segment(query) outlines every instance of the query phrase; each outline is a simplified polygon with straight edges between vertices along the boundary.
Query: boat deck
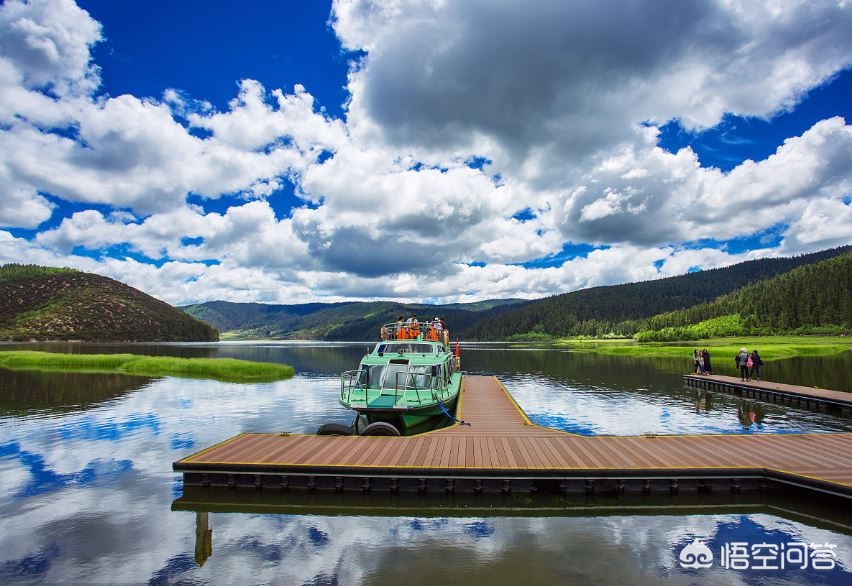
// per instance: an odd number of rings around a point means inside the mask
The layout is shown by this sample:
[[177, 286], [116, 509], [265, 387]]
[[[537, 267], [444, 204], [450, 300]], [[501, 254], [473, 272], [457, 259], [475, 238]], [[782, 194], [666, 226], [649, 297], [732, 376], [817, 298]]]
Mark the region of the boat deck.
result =
[[280, 434], [242, 434], [173, 463], [174, 470], [183, 473], [185, 485], [212, 486], [250, 486], [268, 489], [307, 490], [474, 493], [487, 492], [527, 492], [551, 488], [567, 493], [642, 493], [692, 491], [736, 491], [790, 485], [809, 488], [852, 499], [852, 434], [645, 436], [580, 436], [533, 425], [495, 377], [465, 376], [457, 416], [470, 425], [456, 425], [423, 435], [404, 437], [324, 436]]

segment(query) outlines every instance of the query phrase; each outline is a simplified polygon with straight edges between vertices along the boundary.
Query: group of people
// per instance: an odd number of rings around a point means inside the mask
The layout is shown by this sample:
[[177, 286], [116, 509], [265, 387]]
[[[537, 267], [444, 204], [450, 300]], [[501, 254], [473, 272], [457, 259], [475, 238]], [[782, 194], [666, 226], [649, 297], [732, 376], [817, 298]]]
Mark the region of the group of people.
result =
[[399, 316], [398, 320], [392, 327], [393, 331], [388, 331], [387, 326], [382, 326], [380, 334], [382, 340], [391, 339], [403, 340], [408, 339], [415, 340], [423, 336], [421, 339], [443, 342], [447, 347], [449, 343], [449, 333], [446, 327], [445, 320], [440, 317], [435, 317], [433, 320], [424, 322], [422, 327], [420, 322], [414, 313], [406, 319], [405, 316]]
[[760, 380], [760, 370], [763, 362], [757, 349], [749, 353], [746, 347], [742, 347], [735, 357], [735, 362], [740, 373], [742, 381], [750, 381], [751, 379]]
[[[749, 351], [743, 346], [735, 357], [735, 361], [737, 368], [740, 373], [742, 381], [760, 380], [760, 372], [763, 362], [757, 350]], [[702, 350], [696, 349], [693, 350], [694, 374], [707, 375], [711, 374], [711, 356], [706, 348]]]
[[702, 350], [695, 349], [693, 352], [694, 368], [694, 373], [702, 375], [707, 375], [711, 374], [711, 356], [706, 348]]

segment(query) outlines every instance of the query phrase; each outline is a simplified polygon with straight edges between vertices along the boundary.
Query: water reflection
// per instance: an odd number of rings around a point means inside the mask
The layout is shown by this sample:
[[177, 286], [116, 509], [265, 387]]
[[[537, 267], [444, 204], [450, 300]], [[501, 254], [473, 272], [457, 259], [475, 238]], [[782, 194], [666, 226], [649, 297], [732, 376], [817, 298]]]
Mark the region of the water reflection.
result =
[[[507, 496], [488, 499], [448, 497], [286, 494], [193, 489], [172, 505], [178, 511], [195, 512], [195, 517], [183, 517], [195, 526], [195, 550], [204, 556], [204, 563], [169, 576], [173, 580], [196, 578], [222, 572], [226, 582], [236, 550], [240, 552], [246, 565], [255, 568], [251, 579], [265, 583], [434, 583], [437, 579], [450, 584], [582, 583], [616, 584], [631, 579], [643, 584], [682, 583], [762, 583], [768, 578], [800, 583], [842, 583], [850, 578], [852, 531], [848, 515], [840, 517], [824, 509], [797, 510], [795, 504], [782, 498], [737, 502], [731, 495], [707, 499], [686, 495], [653, 499], [631, 498], [594, 499], [578, 502], [559, 498], [531, 499]], [[719, 552], [730, 542], [781, 544], [796, 542], [833, 545], [837, 556], [830, 571], [796, 567], [772, 573], [737, 571], [720, 567]], [[699, 570], [684, 569], [679, 563], [679, 552], [696, 539], [702, 539], [715, 555], [715, 566]], [[249, 526], [254, 537], [248, 552], [241, 538]]]
[[702, 390], [697, 390], [696, 394], [695, 413], [699, 414], [704, 413], [709, 413], [713, 408], [713, 393]]
[[[717, 548], [726, 540], [799, 539], [836, 543], [839, 569], [833, 574], [776, 574], [788, 582], [848, 583], [852, 549], [848, 529], [816, 514], [791, 515], [789, 507], [754, 508], [700, 509], [658, 510], [614, 507], [615, 503], [591, 503], [572, 513], [563, 502], [556, 512], [543, 511], [544, 503], [533, 496], [518, 510], [494, 509], [494, 503], [446, 503], [430, 511], [420, 501], [399, 512], [385, 497], [374, 507], [364, 506], [363, 495], [346, 495], [354, 504], [347, 510], [301, 500], [289, 494], [248, 492], [247, 500], [277, 498], [277, 509], [172, 509], [174, 502], [186, 502], [180, 476], [170, 470], [173, 462], [242, 432], [311, 433], [324, 421], [348, 422], [352, 414], [338, 404], [339, 371], [357, 364], [365, 345], [236, 345], [151, 345], [151, 352], [264, 357], [297, 366], [297, 377], [277, 383], [246, 385], [176, 378], [140, 379], [119, 376], [0, 372], [3, 410], [0, 420], [0, 582], [297, 583], [471, 583], [564, 582], [611, 583], [631, 580], [637, 583], [756, 582], [777, 576], [683, 569], [676, 563], [678, 550], [698, 536]], [[463, 367], [474, 373], [496, 373], [528, 412], [553, 423], [597, 433], [638, 433], [661, 428], [683, 432], [727, 426], [741, 430], [738, 401], [727, 396], [699, 396], [682, 386], [677, 361], [642, 363], [551, 351], [489, 351], [483, 348], [463, 352]], [[825, 431], [845, 425], [823, 415], [766, 405], [759, 431], [807, 424]], [[103, 347], [60, 346], [71, 350], [105, 352]]]
[[740, 422], [743, 427], [748, 428], [752, 426], [760, 426], [764, 421], [766, 414], [766, 408], [760, 403], [755, 401], [741, 400], [738, 404], [737, 415]]
[[196, 512], [196, 530], [195, 553], [195, 561], [197, 566], [203, 566], [212, 553], [212, 531], [209, 518], [209, 513], [205, 512]]
[[116, 374], [68, 373], [29, 371], [13, 371], [0, 368], [0, 415], [23, 414], [30, 412], [51, 411], [63, 411], [87, 408], [142, 388], [151, 382], [151, 378]]

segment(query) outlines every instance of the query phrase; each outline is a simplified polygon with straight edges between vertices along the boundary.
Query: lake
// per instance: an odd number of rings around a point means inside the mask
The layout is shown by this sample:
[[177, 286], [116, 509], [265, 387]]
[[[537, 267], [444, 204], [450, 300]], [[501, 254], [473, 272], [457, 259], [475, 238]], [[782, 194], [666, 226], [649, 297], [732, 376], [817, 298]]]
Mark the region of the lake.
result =
[[[502, 584], [535, 583], [749, 584], [782, 583], [847, 584], [852, 582], [852, 523], [848, 511], [825, 508], [816, 497], [743, 495], [565, 498], [528, 496], [462, 497], [346, 494], [342, 495], [185, 490], [172, 462], [244, 431], [313, 433], [322, 422], [351, 422], [351, 414], [338, 404], [339, 373], [356, 366], [368, 343], [238, 343], [105, 346], [65, 344], [5, 345], [68, 352], [125, 352], [179, 356], [230, 357], [291, 364], [298, 373], [291, 381], [246, 385], [172, 378], [150, 379], [118, 375], [0, 372], [0, 582], [46, 583], [339, 584]], [[534, 422], [579, 434], [640, 434], [852, 432], [852, 421], [812, 412], [685, 388], [680, 377], [692, 367], [689, 349], [682, 360], [624, 358], [546, 348], [522, 349], [503, 344], [471, 344], [462, 346], [462, 370], [497, 376]], [[852, 352], [836, 357], [773, 361], [764, 366], [764, 379], [849, 391]], [[682, 554], [702, 545], [713, 554], [712, 567], [684, 568]], [[716, 372], [733, 374], [733, 360], [716, 357]]]

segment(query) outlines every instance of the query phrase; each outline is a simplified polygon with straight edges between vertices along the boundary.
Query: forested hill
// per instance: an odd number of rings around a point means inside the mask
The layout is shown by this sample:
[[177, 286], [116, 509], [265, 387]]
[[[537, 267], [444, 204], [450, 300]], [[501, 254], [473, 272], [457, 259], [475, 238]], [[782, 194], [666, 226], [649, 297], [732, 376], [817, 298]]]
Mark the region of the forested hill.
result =
[[852, 251], [817, 263], [804, 265], [770, 279], [744, 287], [706, 303], [649, 318], [635, 338], [645, 341], [687, 340], [719, 336], [787, 334], [830, 334], [847, 335], [852, 333]]
[[74, 340], [108, 342], [141, 341], [218, 341], [218, 332], [212, 327], [159, 300], [125, 284], [99, 275], [68, 269], [11, 264], [0, 266], [0, 340]]
[[[462, 333], [466, 339], [501, 340], [516, 337], [529, 339], [554, 337], [619, 335], [630, 336], [647, 327], [645, 320], [656, 315], [702, 304], [746, 286], [772, 278], [801, 266], [815, 263], [844, 254], [852, 250], [849, 246], [801, 256], [749, 261], [728, 267], [697, 272], [658, 280], [586, 289], [531, 302], [501, 315], [499, 319], [474, 325]], [[848, 296], [850, 288], [845, 289]]]

